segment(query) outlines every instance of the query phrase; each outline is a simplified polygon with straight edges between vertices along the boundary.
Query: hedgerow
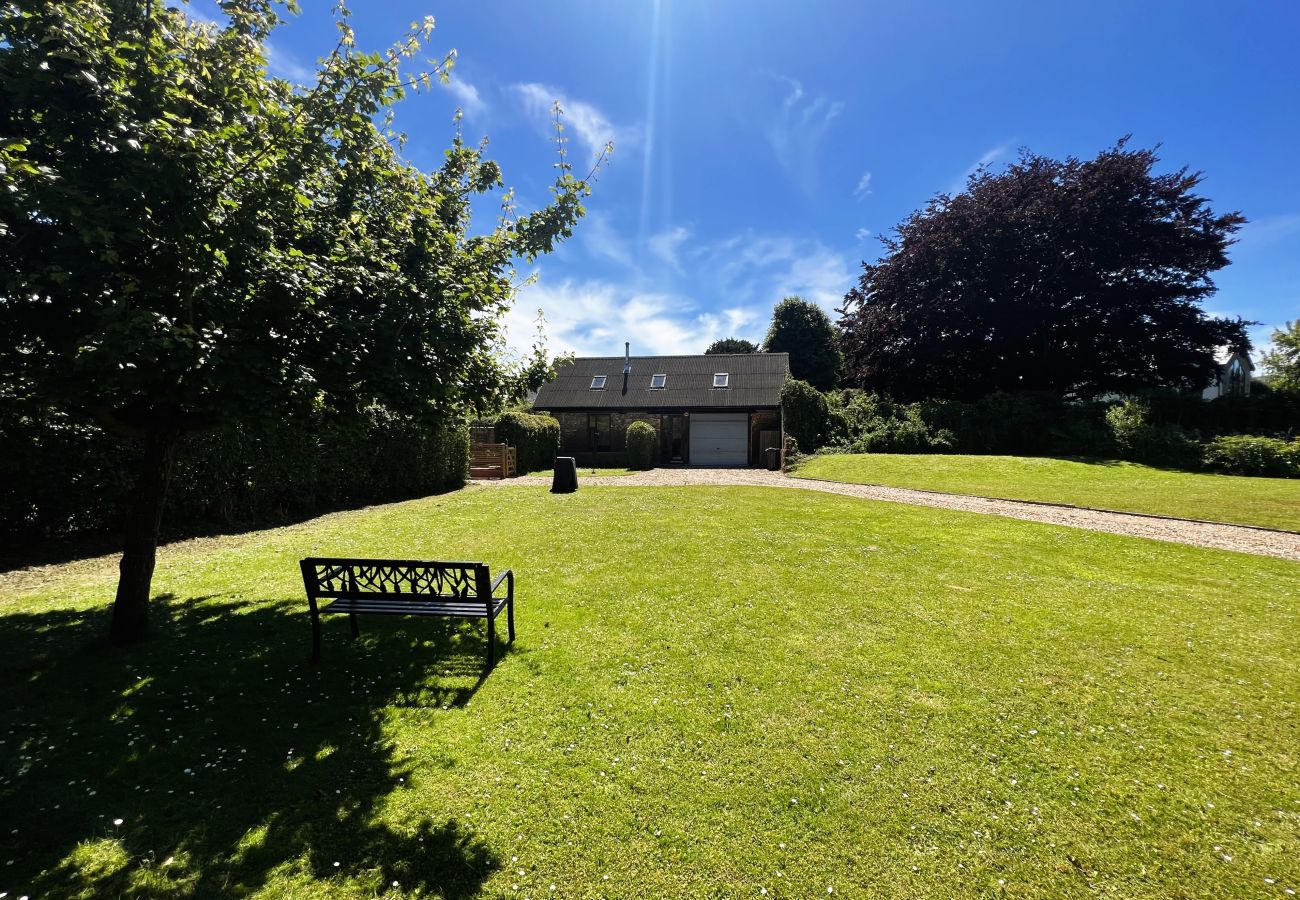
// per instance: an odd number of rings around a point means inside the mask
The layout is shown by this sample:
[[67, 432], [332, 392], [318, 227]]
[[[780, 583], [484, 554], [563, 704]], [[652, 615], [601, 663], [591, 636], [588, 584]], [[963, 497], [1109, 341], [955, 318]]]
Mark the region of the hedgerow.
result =
[[[269, 524], [333, 510], [436, 493], [462, 486], [468, 473], [468, 430], [462, 421], [422, 424], [374, 406], [359, 421], [345, 424], [319, 415], [293, 418], [268, 429], [230, 428], [188, 435], [179, 448], [163, 528], [171, 534], [218, 527]], [[0, 533], [10, 540], [25, 541], [57, 536], [110, 532], [120, 527], [122, 510], [133, 487], [131, 476], [135, 447], [92, 424], [63, 414], [1, 416], [9, 448], [0, 457]]]

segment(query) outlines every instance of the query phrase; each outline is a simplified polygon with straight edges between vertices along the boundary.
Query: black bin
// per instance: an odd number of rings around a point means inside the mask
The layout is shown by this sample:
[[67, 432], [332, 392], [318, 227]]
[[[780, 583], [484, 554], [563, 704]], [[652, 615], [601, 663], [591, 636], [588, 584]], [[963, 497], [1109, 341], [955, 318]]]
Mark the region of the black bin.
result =
[[552, 493], [571, 493], [576, 491], [578, 487], [575, 457], [556, 457], [553, 474]]

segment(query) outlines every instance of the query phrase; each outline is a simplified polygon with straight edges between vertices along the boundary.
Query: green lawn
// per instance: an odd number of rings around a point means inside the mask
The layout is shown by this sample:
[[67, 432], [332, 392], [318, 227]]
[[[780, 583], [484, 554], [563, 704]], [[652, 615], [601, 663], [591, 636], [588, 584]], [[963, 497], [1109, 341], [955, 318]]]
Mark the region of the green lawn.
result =
[[836, 454], [812, 456], [794, 473], [799, 477], [932, 490], [979, 496], [1048, 502], [1260, 526], [1300, 531], [1300, 479], [1249, 477], [1164, 470], [1122, 461], [1002, 456], [877, 454]]
[[[11, 897], [763, 897], [1149, 897], [1280, 897], [1300, 887], [1300, 570], [1294, 563], [969, 514], [765, 488], [592, 488], [557, 497], [542, 486], [517, 484], [338, 514], [293, 527], [169, 548], [159, 561], [154, 639], [128, 651], [103, 646], [112, 562], [71, 564], [44, 577], [0, 576], [0, 822], [0, 891]], [[480, 680], [481, 631], [424, 620], [368, 620], [354, 645], [342, 620], [327, 621], [323, 665], [313, 669], [296, 561], [307, 553], [477, 559], [517, 570], [519, 639], [487, 679]]]
[[[579, 466], [576, 470], [580, 480], [586, 476], [614, 477], [637, 474], [636, 470], [622, 468]], [[544, 477], [550, 479], [553, 475], [553, 469], [529, 472], [528, 475]]]

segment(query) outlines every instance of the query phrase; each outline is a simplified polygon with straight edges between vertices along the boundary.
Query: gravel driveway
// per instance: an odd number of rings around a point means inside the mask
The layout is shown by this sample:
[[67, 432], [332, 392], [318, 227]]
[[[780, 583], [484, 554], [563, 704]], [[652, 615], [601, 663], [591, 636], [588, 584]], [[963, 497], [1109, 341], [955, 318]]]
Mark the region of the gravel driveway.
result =
[[[819, 491], [859, 498], [998, 515], [1030, 521], [1276, 557], [1300, 562], [1300, 533], [1061, 505], [979, 497], [874, 485], [854, 484], [790, 477], [782, 473], [748, 469], [683, 469], [656, 469], [637, 474], [605, 477], [579, 474], [579, 486], [649, 486], [720, 485], [756, 486]], [[504, 482], [475, 482], [487, 485], [549, 483], [549, 476], [525, 476]]]

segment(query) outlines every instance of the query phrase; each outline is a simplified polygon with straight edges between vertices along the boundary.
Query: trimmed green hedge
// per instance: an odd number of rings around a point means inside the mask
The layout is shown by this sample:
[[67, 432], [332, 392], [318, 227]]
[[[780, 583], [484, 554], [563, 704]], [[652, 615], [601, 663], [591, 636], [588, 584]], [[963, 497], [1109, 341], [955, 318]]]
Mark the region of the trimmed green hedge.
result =
[[629, 468], [636, 470], [648, 470], [652, 467], [657, 434], [654, 428], [645, 421], [635, 421], [628, 425], [626, 433], [626, 445]]
[[[463, 421], [427, 427], [374, 407], [359, 424], [343, 425], [318, 416], [285, 421], [273, 429], [259, 432], [235, 428], [187, 435], [179, 451], [164, 518], [164, 528], [169, 534], [219, 526], [268, 524], [339, 509], [422, 496], [463, 486], [468, 473], [469, 435]], [[10, 452], [0, 455], [0, 535], [18, 541], [116, 530], [136, 472], [137, 448], [91, 424], [58, 414], [46, 418], [2, 417]]]
[[550, 416], [529, 414], [521, 412], [505, 412], [494, 421], [496, 441], [516, 448], [518, 474], [525, 474], [529, 472], [551, 469], [560, 446], [560, 426], [558, 420]]

